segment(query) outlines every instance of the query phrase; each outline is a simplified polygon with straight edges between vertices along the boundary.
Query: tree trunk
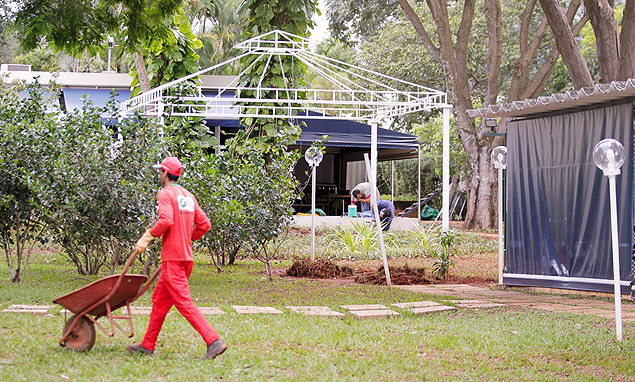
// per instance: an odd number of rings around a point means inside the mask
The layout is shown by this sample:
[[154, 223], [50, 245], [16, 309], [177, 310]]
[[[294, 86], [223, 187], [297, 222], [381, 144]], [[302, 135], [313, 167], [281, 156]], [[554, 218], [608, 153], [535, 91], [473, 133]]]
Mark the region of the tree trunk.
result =
[[133, 54], [134, 61], [136, 69], [138, 74], [139, 84], [142, 92], [148, 92], [151, 88], [143, 55], [141, 51]]
[[564, 12], [558, 0], [539, 0], [551, 29], [555, 37], [558, 49], [567, 68], [575, 88], [579, 89], [583, 87], [593, 87], [593, 80], [585, 60], [574, 38], [572, 30]]
[[[424, 45], [445, 69], [448, 82], [448, 91], [452, 104], [458, 133], [467, 155], [471, 167], [470, 180], [471, 190], [467, 205], [466, 228], [493, 228], [496, 221], [495, 217], [496, 205], [487, 194], [493, 192], [489, 180], [494, 172], [493, 166], [489, 165], [489, 154], [492, 144], [489, 138], [484, 139], [472, 120], [467, 114], [467, 110], [473, 108], [468, 77], [468, 67], [467, 62], [468, 46], [475, 10], [475, 0], [465, 0], [461, 21], [456, 36], [456, 44], [454, 44], [445, 0], [427, 0], [427, 4], [435, 23], [439, 44], [438, 48], [431, 44], [431, 40], [424, 30], [420, 19], [407, 1], [397, 0], [399, 4], [413, 25]], [[494, 65], [501, 60], [495, 56], [502, 54], [498, 48], [502, 42], [498, 36], [499, 28], [494, 26], [491, 30], [493, 49], [487, 53], [494, 56], [488, 59], [488, 64]], [[500, 5], [488, 3], [490, 20], [495, 23], [499, 22]], [[487, 86], [491, 93], [491, 99], [496, 99], [497, 85]], [[499, 68], [491, 67], [491, 71], [497, 82]], [[493, 178], [494, 186], [497, 178]]]
[[626, 0], [625, 7], [623, 13], [622, 26], [620, 38], [619, 67], [617, 80], [623, 81], [631, 78], [635, 78], [635, 49], [632, 48], [635, 46], [635, 0]]
[[[595, 34], [596, 40], [596, 49], [599, 60], [599, 67], [600, 83], [609, 83], [617, 79], [618, 75], [619, 61], [618, 56], [617, 33], [612, 0], [584, 0], [585, 7]], [[629, 45], [628, 50], [633, 49]]]

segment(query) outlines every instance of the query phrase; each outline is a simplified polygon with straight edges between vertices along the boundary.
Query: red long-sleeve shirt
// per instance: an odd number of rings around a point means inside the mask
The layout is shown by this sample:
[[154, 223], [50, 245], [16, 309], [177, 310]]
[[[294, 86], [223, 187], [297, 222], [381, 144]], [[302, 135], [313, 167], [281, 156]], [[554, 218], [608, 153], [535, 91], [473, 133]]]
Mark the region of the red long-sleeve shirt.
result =
[[191, 241], [200, 239], [211, 227], [209, 219], [199, 206], [194, 196], [184, 188], [176, 184], [170, 184], [158, 192], [158, 199], [159, 219], [149, 232], [155, 237], [162, 236], [162, 261], [192, 261], [192, 252]]

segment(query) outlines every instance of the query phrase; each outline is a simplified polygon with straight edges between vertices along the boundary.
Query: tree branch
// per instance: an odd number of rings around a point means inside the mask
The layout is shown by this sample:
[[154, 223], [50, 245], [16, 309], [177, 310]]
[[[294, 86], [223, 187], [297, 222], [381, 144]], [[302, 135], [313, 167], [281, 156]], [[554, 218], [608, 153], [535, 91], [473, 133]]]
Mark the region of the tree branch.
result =
[[438, 48], [436, 47], [426, 31], [420, 18], [412, 8], [407, 0], [397, 0], [409, 21], [410, 21], [423, 44], [426, 49], [430, 54], [434, 60], [441, 64], [442, 64], [441, 54]]
[[[585, 7], [596, 37], [596, 50], [599, 58], [598, 62], [599, 66], [600, 83], [607, 83], [617, 79], [619, 63], [618, 57], [617, 34], [613, 5], [613, 0], [584, 0]], [[632, 50], [632, 45], [627, 48]]]
[[[522, 99], [533, 98], [537, 97], [544, 88], [552, 73], [554, 67], [560, 54], [559, 53], [557, 47], [554, 45], [545, 64], [543, 64], [534, 77], [532, 81], [521, 95]], [[576, 24], [573, 29], [574, 36], [577, 36], [588, 21], [588, 16], [584, 15]]]
[[593, 86], [593, 80], [585, 60], [578, 46], [574, 39], [574, 35], [563, 10], [558, 0], [539, 0], [556, 40], [556, 44], [571, 77], [573, 84], [576, 89]]
[[621, 33], [620, 37], [619, 66], [617, 80], [623, 81], [629, 78], [635, 78], [635, 49], [632, 48], [635, 46], [635, 0], [626, 0], [626, 1], [623, 13]]
[[488, 85], [485, 102], [487, 104], [496, 104], [499, 91], [499, 78], [502, 54], [502, 18], [500, 0], [485, 0], [485, 10], [487, 19], [488, 39], [488, 68]]

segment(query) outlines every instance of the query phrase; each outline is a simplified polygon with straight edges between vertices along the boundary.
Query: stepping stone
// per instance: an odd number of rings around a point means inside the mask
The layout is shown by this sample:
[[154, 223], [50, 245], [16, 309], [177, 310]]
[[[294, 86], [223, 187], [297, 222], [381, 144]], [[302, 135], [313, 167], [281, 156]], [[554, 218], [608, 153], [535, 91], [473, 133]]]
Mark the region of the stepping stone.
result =
[[12, 305], [0, 311], [3, 313], [28, 313], [42, 315], [46, 315], [51, 307], [50, 305]]
[[351, 312], [356, 311], [380, 310], [385, 310], [389, 309], [386, 306], [378, 304], [369, 304], [365, 305], [347, 305], [339, 306], [343, 309], [351, 311]]
[[414, 302], [400, 303], [392, 304], [392, 306], [399, 308], [405, 309], [410, 308], [419, 308], [437, 306], [441, 306], [443, 305], [433, 301], [417, 301], [419, 302]]
[[464, 308], [483, 308], [500, 307], [505, 306], [505, 304], [495, 303], [490, 302], [481, 300], [450, 300], [448, 301], [457, 305], [457, 307]]
[[485, 292], [490, 290], [486, 288], [484, 288], [471, 286], [466, 284], [441, 284], [437, 285], [434, 285], [434, 287], [442, 289], [445, 289], [458, 292], [478, 292], [482, 291]]
[[375, 309], [371, 310], [351, 310], [349, 313], [359, 319], [366, 318], [386, 317], [391, 316], [396, 316], [400, 313], [387, 309]]
[[440, 305], [438, 306], [432, 306], [416, 308], [411, 309], [412, 313], [417, 314], [422, 314], [438, 312], [445, 311], [457, 310], [457, 308], [455, 307], [444, 305]]
[[225, 314], [225, 313], [221, 308], [217, 307], [199, 307], [199, 309], [203, 315], [216, 315]]
[[232, 305], [232, 308], [239, 314], [282, 314], [281, 311], [272, 307], [247, 306]]
[[346, 316], [342, 313], [335, 311], [328, 307], [324, 306], [284, 306], [292, 312], [312, 316], [328, 316], [343, 317]]
[[395, 285], [394, 287], [405, 290], [417, 293], [427, 294], [440, 295], [447, 295], [448, 293], [447, 291], [437, 288], [429, 286], [419, 285]]
[[502, 307], [506, 305], [503, 304], [497, 303], [479, 303], [477, 304], [457, 304], [457, 307], [462, 308], [470, 308], [474, 309], [485, 308]]

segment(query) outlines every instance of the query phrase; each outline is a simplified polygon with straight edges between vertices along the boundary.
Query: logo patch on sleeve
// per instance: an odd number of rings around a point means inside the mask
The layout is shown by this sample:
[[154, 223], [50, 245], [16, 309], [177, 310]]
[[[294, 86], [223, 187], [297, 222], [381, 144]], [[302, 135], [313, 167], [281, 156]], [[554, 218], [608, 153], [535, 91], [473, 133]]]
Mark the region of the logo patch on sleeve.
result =
[[179, 206], [179, 210], [190, 212], [194, 212], [194, 200], [193, 198], [188, 196], [178, 195], [177, 197], [177, 201]]

